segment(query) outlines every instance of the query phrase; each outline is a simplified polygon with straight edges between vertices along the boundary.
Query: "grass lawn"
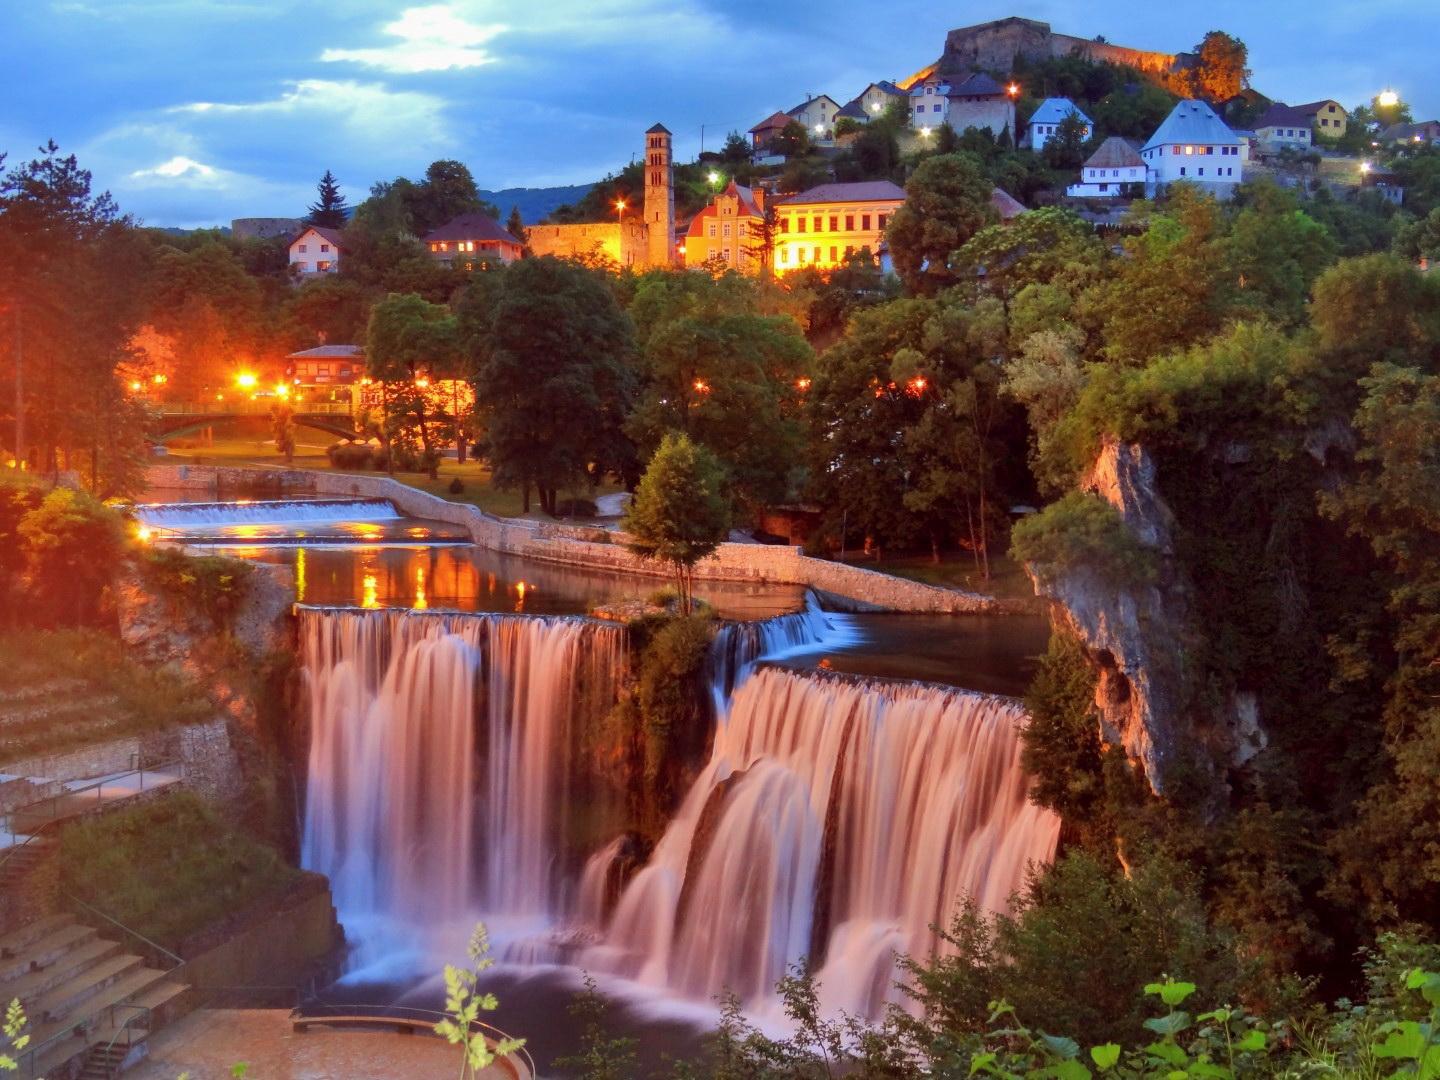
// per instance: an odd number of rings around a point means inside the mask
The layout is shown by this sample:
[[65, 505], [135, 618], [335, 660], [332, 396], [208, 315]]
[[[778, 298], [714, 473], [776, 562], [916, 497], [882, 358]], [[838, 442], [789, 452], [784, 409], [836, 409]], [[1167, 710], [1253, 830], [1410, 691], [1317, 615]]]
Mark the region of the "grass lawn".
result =
[[[527, 515], [522, 512], [523, 503], [520, 492], [497, 489], [491, 484], [491, 473], [487, 465], [471, 460], [462, 465], [448, 458], [440, 463], [438, 479], [432, 480], [427, 474], [396, 472], [396, 480], [447, 500], [472, 504], [489, 513], [505, 517], [526, 517], [537, 520], [551, 520], [538, 511], [538, 503], [532, 495], [532, 512]], [[235, 436], [215, 439], [213, 445], [201, 447], [179, 447], [170, 449], [167, 457], [155, 461], [219, 465], [250, 465], [268, 468], [285, 467], [285, 461], [261, 435], [251, 437]], [[347, 472], [359, 475], [384, 475], [352, 470], [333, 470], [324, 452], [330, 441], [320, 444], [313, 433], [302, 428], [297, 439], [296, 452], [290, 467], [313, 470]], [[588, 489], [562, 493], [561, 499], [572, 496], [588, 498], [621, 490], [618, 486], [606, 483], [591, 493]], [[465, 485], [461, 493], [452, 493], [448, 488], [456, 477]]]
[[967, 552], [945, 553], [937, 564], [927, 555], [906, 556], [875, 561], [862, 556], [846, 559], [855, 565], [932, 585], [962, 589], [1008, 599], [1034, 599], [1034, 592], [1029, 578], [1020, 565], [1006, 556], [991, 555], [991, 578], [986, 582], [977, 569], [973, 557]]

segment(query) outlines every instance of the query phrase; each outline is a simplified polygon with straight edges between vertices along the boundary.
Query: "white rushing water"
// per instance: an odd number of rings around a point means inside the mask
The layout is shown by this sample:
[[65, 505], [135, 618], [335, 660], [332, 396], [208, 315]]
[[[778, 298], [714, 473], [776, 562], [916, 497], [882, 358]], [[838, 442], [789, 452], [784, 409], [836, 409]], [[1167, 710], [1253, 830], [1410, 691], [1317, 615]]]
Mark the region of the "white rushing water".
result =
[[202, 526], [209, 527], [235, 525], [278, 525], [344, 522], [373, 522], [397, 520], [402, 516], [389, 500], [361, 499], [318, 499], [314, 500], [269, 500], [239, 502], [141, 504], [134, 507], [137, 520], [153, 528], [165, 530], [184, 530]]
[[759, 660], [854, 643], [854, 623], [812, 605], [797, 615], [721, 629], [712, 653], [711, 682], [718, 713], [711, 755], [648, 859], [619, 892], [616, 874], [635, 849], [622, 838], [597, 837], [582, 868], [565, 872], [561, 841], [571, 810], [568, 785], [578, 732], [599, 721], [620, 690], [626, 667], [623, 629], [584, 619], [314, 609], [302, 613], [302, 651], [310, 688], [311, 745], [304, 842], [304, 865], [330, 875], [338, 909], [364, 964], [424, 960], [414, 939], [426, 928], [485, 918], [508, 961], [575, 964], [702, 1003], [730, 990], [759, 1016], [775, 1009], [774, 984], [792, 963], [814, 958], [827, 1007], [874, 1016], [894, 995], [895, 957], [941, 948], [931, 925], [946, 924], [963, 894], [1001, 911], [1031, 864], [1053, 857], [1059, 819], [1029, 803], [1020, 757], [1021, 708], [1011, 700], [950, 688], [757, 667]]

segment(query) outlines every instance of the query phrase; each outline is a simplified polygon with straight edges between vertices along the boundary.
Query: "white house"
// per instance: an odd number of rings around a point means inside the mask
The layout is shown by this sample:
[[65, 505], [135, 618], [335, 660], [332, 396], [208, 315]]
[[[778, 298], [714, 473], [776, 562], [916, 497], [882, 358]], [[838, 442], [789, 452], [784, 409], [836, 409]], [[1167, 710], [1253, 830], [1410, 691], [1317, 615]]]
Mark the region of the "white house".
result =
[[1249, 156], [1249, 144], [1228, 127], [1206, 103], [1195, 100], [1181, 100], [1139, 152], [1147, 167], [1147, 196], [1153, 196], [1157, 190], [1177, 181], [1191, 182], [1220, 196], [1230, 196], [1234, 186], [1244, 181], [1244, 168]]
[[1031, 116], [1021, 145], [1038, 151], [1059, 132], [1060, 124], [1074, 114], [1084, 125], [1083, 140], [1088, 141], [1093, 132], [1093, 121], [1068, 98], [1046, 98]]
[[950, 85], [937, 79], [932, 79], [914, 86], [910, 92], [911, 120], [912, 126], [921, 131], [937, 129], [947, 122]]
[[1255, 123], [1256, 140], [1260, 149], [1273, 152], [1283, 149], [1306, 150], [1311, 148], [1313, 141], [1311, 116], [1300, 109], [1273, 102]]
[[1147, 179], [1146, 163], [1131, 144], [1119, 136], [1110, 136], [1082, 166], [1080, 182], [1069, 186], [1066, 193], [1071, 197], [1088, 198], [1113, 198], [1122, 197], [1142, 187]]
[[306, 226], [289, 244], [289, 264], [292, 272], [302, 275], [330, 273], [338, 269], [342, 253], [341, 235], [338, 230], [316, 226]]
[[841, 111], [841, 107], [833, 98], [823, 94], [808, 99], [804, 103], [786, 111], [786, 115], [802, 124], [813, 142], [825, 143], [833, 140], [834, 126], [837, 118]]
[[891, 82], [882, 80], [871, 84], [841, 109], [839, 115], [863, 123], [883, 115], [893, 102], [907, 102], [908, 94]]

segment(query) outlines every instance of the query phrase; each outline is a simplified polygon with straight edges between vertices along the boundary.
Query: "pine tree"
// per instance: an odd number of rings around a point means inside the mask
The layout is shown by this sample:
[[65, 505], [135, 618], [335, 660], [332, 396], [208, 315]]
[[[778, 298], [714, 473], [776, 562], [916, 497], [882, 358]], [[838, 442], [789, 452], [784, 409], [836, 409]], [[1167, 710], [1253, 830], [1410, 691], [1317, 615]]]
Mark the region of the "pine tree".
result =
[[338, 181], [333, 175], [328, 169], [317, 184], [318, 202], [308, 208], [309, 212], [306, 221], [308, 225], [332, 228], [343, 228], [346, 223], [348, 209], [345, 197], [341, 194]]
[[529, 254], [527, 231], [520, 212], [517, 206], [512, 206], [506, 225], [507, 231], [521, 243], [526, 254]]

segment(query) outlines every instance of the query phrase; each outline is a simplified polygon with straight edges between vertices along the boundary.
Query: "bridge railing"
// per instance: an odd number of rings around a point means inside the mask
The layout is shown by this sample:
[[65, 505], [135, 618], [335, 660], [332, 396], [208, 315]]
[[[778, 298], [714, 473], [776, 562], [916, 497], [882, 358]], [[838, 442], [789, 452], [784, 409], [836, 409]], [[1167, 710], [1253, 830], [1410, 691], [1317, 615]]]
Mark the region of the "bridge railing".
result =
[[[188, 402], [162, 402], [155, 404], [156, 411], [162, 416], [172, 417], [183, 416], [224, 416], [251, 415], [268, 416], [277, 399], [250, 400]], [[309, 402], [299, 401], [290, 403], [292, 413], [297, 416], [336, 416], [351, 417], [352, 405], [344, 402]]]

